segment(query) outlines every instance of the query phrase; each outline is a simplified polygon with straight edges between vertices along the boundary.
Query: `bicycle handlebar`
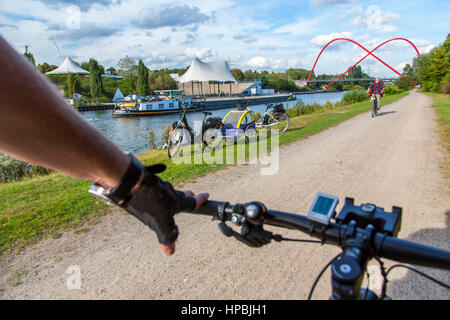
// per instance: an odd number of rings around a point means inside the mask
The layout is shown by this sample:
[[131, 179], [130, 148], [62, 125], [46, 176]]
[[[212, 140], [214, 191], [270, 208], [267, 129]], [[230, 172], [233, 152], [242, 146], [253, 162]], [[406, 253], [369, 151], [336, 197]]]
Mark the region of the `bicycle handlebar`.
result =
[[[268, 210], [264, 214], [264, 218], [255, 224], [263, 224], [299, 230], [323, 241], [326, 243], [341, 246], [348, 237], [358, 234], [364, 237], [369, 237], [376, 256], [400, 262], [441, 269], [450, 270], [450, 252], [445, 250], [386, 235], [382, 233], [376, 233], [373, 235], [368, 235], [366, 230], [355, 227], [356, 226], [331, 223], [324, 229], [317, 228], [306, 216], [278, 211], [272, 210]], [[216, 217], [222, 221], [228, 221], [232, 216], [234, 209], [237, 205], [232, 205], [227, 202], [212, 201], [208, 201], [203, 205], [189, 213], [206, 215]], [[251, 219], [246, 219], [253, 223]]]

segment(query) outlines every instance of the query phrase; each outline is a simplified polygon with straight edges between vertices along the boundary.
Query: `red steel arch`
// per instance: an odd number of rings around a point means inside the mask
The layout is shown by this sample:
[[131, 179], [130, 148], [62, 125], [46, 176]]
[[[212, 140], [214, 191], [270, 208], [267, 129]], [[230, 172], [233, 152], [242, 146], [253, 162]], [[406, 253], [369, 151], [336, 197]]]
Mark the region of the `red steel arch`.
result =
[[[416, 46], [409, 40], [405, 38], [393, 38], [383, 42], [371, 51], [368, 50], [363, 46], [357, 42], [351, 39], [345, 38], [337, 38], [328, 42], [322, 49], [316, 59], [312, 69], [309, 75], [307, 82], [308, 83], [310, 79], [318, 60], [323, 52], [327, 46], [336, 41], [345, 40], [353, 43], [357, 45], [368, 53], [368, 54], [361, 59], [338, 77], [324, 88], [327, 88], [344, 75], [356, 66], [370, 55], [371, 55], [387, 67], [393, 71], [398, 75], [401, 76], [401, 74], [382, 60], [372, 53], [385, 44], [392, 41], [396, 40], [400, 40], [405, 41], [411, 45], [415, 49], [416, 53], [420, 56], [420, 54]], [[412, 81], [411, 83], [416, 86]]]

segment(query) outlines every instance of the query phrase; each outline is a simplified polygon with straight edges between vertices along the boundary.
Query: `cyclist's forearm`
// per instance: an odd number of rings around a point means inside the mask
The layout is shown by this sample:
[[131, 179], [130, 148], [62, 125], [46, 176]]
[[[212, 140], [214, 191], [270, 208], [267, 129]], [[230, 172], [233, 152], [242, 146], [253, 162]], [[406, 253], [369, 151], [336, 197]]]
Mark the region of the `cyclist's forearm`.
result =
[[107, 187], [113, 187], [119, 182], [130, 161], [114, 144], [89, 124], [67, 104], [53, 86], [28, 63], [10, 47], [4, 39], [0, 37], [0, 96], [0, 111], [1, 115], [0, 136], [0, 150], [17, 158], [43, 166], [51, 168], [77, 178], [99, 182]]

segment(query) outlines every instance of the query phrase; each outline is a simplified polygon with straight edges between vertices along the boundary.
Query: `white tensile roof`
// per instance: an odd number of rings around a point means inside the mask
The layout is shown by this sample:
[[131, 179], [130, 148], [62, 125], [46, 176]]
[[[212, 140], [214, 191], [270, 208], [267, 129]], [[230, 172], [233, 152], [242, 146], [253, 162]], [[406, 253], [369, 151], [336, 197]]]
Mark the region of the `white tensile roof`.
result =
[[187, 71], [178, 79], [179, 82], [184, 83], [192, 81], [210, 81], [233, 82], [237, 82], [237, 81], [232, 74], [228, 65], [227, 61], [222, 61], [210, 64], [203, 62], [197, 58], [194, 58], [191, 65]]
[[89, 74], [89, 72], [85, 70], [75, 63], [70, 57], [66, 57], [64, 61], [59, 67], [54, 70], [48, 72], [45, 74], [66, 74], [70, 73], [79, 74]]

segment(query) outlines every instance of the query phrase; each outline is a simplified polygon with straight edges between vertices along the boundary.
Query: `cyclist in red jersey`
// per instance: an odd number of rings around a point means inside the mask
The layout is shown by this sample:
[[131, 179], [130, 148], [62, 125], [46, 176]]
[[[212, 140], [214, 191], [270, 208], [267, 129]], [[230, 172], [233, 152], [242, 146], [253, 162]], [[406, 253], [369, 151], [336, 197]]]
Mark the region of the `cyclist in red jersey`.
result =
[[371, 95], [371, 99], [372, 101], [375, 97], [376, 95], [377, 101], [377, 110], [380, 110], [381, 106], [381, 98], [383, 95], [385, 89], [385, 85], [381, 82], [381, 79], [377, 77], [374, 83], [371, 84], [368, 88], [368, 94]]

